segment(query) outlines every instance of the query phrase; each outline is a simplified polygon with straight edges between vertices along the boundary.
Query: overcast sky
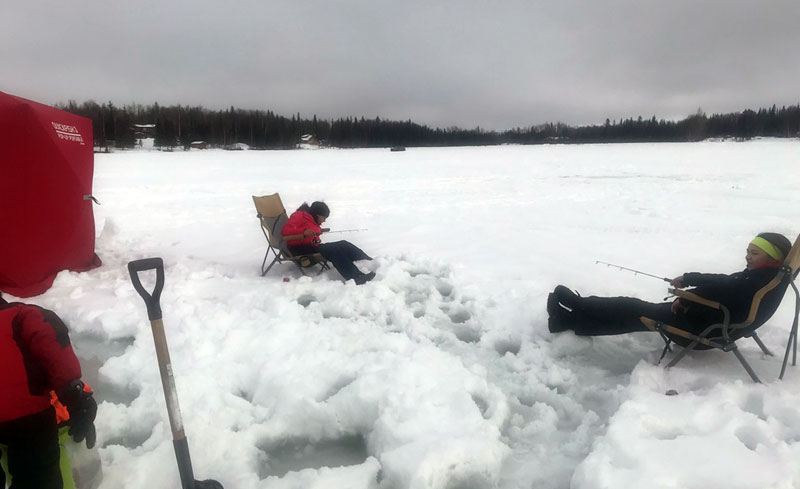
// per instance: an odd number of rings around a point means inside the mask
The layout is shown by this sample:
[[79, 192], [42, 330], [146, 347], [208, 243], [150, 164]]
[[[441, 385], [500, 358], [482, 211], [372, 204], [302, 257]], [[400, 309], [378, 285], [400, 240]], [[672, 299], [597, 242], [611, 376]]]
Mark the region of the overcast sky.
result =
[[800, 103], [800, 0], [551, 0], [547, 1], [327, 0], [134, 0], [70, 1], [0, 0], [0, 90], [46, 103], [93, 100], [99, 102], [181, 104], [273, 110], [279, 114], [323, 117], [358, 116], [410, 120], [434, 126], [502, 129], [556, 121], [589, 125], [621, 117], [683, 118], [701, 107], [707, 114]]

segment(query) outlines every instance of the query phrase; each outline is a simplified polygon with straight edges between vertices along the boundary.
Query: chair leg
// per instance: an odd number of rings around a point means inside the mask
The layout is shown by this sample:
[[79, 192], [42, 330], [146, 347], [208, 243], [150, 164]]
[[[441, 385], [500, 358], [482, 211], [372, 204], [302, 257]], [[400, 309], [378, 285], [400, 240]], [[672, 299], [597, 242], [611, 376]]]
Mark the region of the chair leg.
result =
[[[753, 381], [760, 384], [761, 382], [757, 375], [739, 351], [737, 347], [734, 344], [731, 350], [748, 373]], [[673, 358], [673, 360], [668, 364], [666, 368], [671, 368], [681, 360], [687, 353], [695, 348], [699, 342], [695, 340], [687, 346]]]
[[758, 377], [747, 361], [744, 358], [735, 345], [734, 344], [734, 348], [731, 350], [751, 377], [753, 381], [757, 383], [762, 383]]
[[328, 262], [322, 261], [324, 262], [319, 262], [320, 268], [318, 272], [317, 271], [317, 275], [321, 275], [325, 270], [329, 270], [330, 268], [327, 263]]
[[791, 284], [796, 296], [795, 309], [795, 314], [789, 337], [787, 343], [786, 350], [780, 374], [778, 379], [782, 380], [785, 373], [786, 368], [790, 351], [791, 349], [793, 353], [792, 358], [792, 366], [796, 366], [797, 345], [798, 329], [798, 318], [800, 315], [800, 293], [793, 281]]
[[[269, 248], [267, 248], [267, 252], [264, 256], [264, 261], [261, 262], [261, 275], [262, 277], [267, 274], [268, 268], [265, 271], [263, 266], [267, 264], [267, 258], [269, 258]], [[273, 259], [273, 263], [275, 262]]]
[[695, 340], [687, 346], [682, 349], [672, 360], [667, 366], [666, 368], [670, 368], [677, 364], [688, 352], [694, 349], [699, 343], [697, 340]]
[[797, 330], [795, 325], [791, 331], [788, 340], [787, 344], [784, 358], [779, 376], [779, 379], [782, 380], [785, 373], [788, 361], [789, 355], [794, 346], [794, 356], [792, 365], [795, 366], [796, 364], [796, 344]]
[[771, 352], [764, 344], [758, 336], [757, 333], [753, 333], [752, 337], [756, 342], [764, 353], [769, 356], [775, 356]]
[[[262, 277], [265, 276], [278, 260], [276, 257], [264, 271], [263, 267], [263, 263], [262, 266]], [[265, 261], [266, 263], [266, 258]]]
[[787, 365], [790, 352], [793, 352], [792, 366], [796, 366], [797, 337], [798, 335], [798, 324], [796, 318], [792, 327], [787, 343], [785, 354], [780, 373], [779, 379], [782, 380], [786, 370]]
[[798, 319], [800, 316], [800, 292], [794, 282], [791, 283], [792, 287], [794, 290], [796, 298], [795, 317], [794, 316], [793, 327], [794, 334], [793, 341], [793, 355], [792, 366], [796, 366], [797, 349], [798, 331]]
[[667, 353], [667, 352], [671, 352], [672, 350], [670, 346], [671, 341], [663, 332], [659, 332], [661, 335], [662, 339], [664, 339], [665, 343], [665, 345], [660, 356], [658, 360], [657, 365], [660, 365]]

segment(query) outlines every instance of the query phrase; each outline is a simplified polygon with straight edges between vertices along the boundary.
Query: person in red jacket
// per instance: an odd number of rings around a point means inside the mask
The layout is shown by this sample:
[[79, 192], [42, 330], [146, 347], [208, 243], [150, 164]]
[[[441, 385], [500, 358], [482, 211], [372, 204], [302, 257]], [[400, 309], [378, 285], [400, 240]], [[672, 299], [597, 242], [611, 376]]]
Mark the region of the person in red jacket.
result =
[[[76, 442], [86, 441], [87, 447], [92, 448], [96, 440], [94, 423], [97, 407], [91, 392], [84, 389], [79, 362], [72, 349], [66, 326], [54, 312], [36, 306], [19, 303], [7, 303], [0, 294], [0, 398], [0, 445], [4, 445], [7, 452], [8, 467], [13, 489], [62, 489], [62, 483], [56, 414], [51, 403], [51, 391], [55, 391], [70, 415], [69, 433]], [[5, 474], [0, 470], [0, 487], [5, 487]]]
[[328, 243], [322, 243], [320, 239], [322, 232], [321, 226], [330, 215], [330, 210], [324, 202], [315, 201], [310, 206], [306, 203], [302, 204], [290, 217], [282, 229], [281, 234], [285, 237], [294, 237], [286, 241], [289, 251], [294, 255], [299, 255], [319, 253], [327, 260], [332, 263], [339, 273], [347, 280], [353, 279], [359, 286], [375, 278], [375, 272], [363, 273], [353, 263], [360, 260], [373, 260], [364, 251], [347, 241], [340, 241]]

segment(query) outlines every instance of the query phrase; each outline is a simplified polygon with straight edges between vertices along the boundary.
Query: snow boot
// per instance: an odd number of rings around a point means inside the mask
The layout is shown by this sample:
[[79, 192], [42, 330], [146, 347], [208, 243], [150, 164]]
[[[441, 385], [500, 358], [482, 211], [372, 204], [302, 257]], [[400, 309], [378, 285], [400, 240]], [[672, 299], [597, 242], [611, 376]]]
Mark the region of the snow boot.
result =
[[569, 330], [571, 329], [572, 319], [572, 313], [559, 304], [557, 296], [553, 293], [548, 295], [547, 307], [548, 315], [548, 328], [551, 333], [558, 333]]
[[362, 274], [358, 276], [354, 279], [354, 280], [357, 285], [362, 285], [370, 281], [375, 278], [376, 274], [375, 272], [370, 272], [366, 274]]
[[575, 309], [580, 309], [582, 297], [568, 288], [562, 285], [557, 285], [552, 294], [555, 295], [558, 302], [559, 303], [567, 308], [571, 311], [575, 311]]

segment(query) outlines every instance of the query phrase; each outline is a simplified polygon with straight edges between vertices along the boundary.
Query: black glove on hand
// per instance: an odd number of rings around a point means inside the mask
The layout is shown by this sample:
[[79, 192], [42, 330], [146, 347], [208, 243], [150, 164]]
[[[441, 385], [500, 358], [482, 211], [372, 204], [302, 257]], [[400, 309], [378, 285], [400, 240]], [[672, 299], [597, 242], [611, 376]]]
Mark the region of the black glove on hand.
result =
[[69, 433], [75, 442], [80, 443], [85, 439], [87, 447], [90, 449], [94, 447], [96, 440], [96, 434], [93, 422], [96, 416], [97, 409], [97, 405], [91, 392], [84, 391], [84, 384], [80, 379], [76, 379], [66, 386], [57, 392], [58, 399], [68, 410], [70, 417], [68, 424], [70, 426]]

